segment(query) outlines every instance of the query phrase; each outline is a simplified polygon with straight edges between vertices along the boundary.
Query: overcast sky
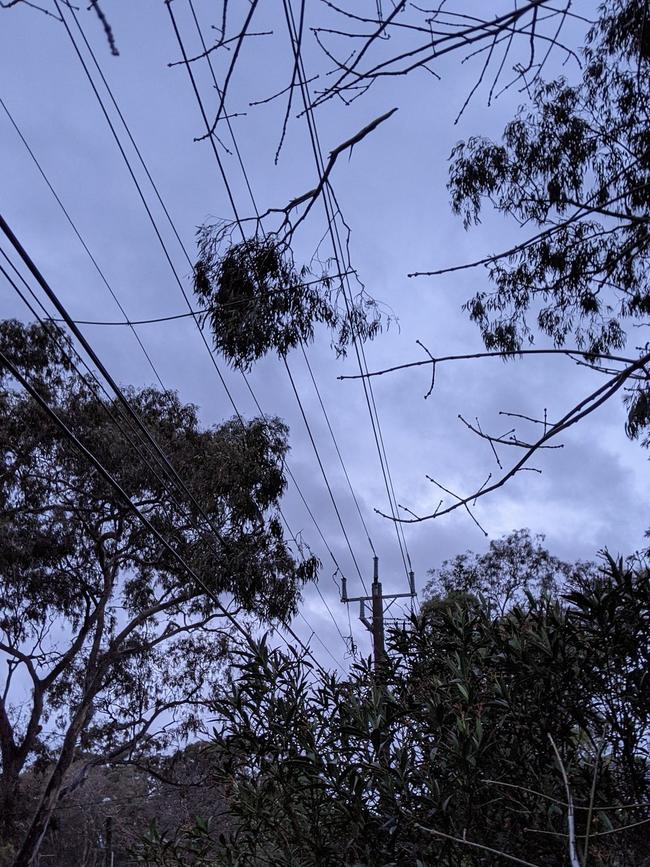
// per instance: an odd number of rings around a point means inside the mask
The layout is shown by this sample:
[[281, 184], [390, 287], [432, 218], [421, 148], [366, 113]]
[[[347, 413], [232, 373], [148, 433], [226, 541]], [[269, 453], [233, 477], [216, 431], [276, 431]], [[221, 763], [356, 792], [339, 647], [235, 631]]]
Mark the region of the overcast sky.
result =
[[[388, 306], [398, 321], [365, 348], [369, 370], [423, 358], [418, 338], [436, 355], [481, 351], [481, 336], [460, 308], [464, 300], [487, 283], [484, 271], [467, 271], [442, 278], [408, 279], [408, 272], [463, 263], [510, 246], [520, 237], [508, 220], [489, 216], [469, 233], [450, 211], [446, 186], [449, 152], [456, 141], [478, 133], [496, 137], [523, 97], [514, 87], [488, 107], [486, 88], [479, 90], [458, 124], [453, 122], [478, 75], [481, 59], [463, 64], [459, 53], [435, 67], [442, 81], [423, 71], [384, 82], [348, 107], [331, 100], [315, 114], [324, 153], [394, 106], [400, 110], [337, 162], [331, 179], [351, 236], [351, 260], [371, 296]], [[186, 312], [184, 300], [64, 26], [52, 16], [21, 6], [0, 12], [0, 94], [132, 320]], [[462, 426], [458, 413], [497, 434], [510, 427], [499, 410], [555, 419], [597, 386], [600, 376], [561, 359], [537, 358], [505, 364], [496, 359], [440, 365], [432, 394], [428, 368], [393, 373], [374, 380], [374, 391], [397, 500], [418, 514], [433, 511], [441, 495], [425, 477], [428, 473], [455, 492], [469, 494], [497, 469], [490, 447]], [[105, 0], [103, 7], [113, 27], [120, 56], [112, 56], [98, 19], [82, 5], [78, 17], [191, 257], [195, 254], [195, 228], [206, 221], [233, 216], [209, 143], [194, 140], [205, 131], [184, 66], [167, 67], [180, 53], [163, 0]], [[477, 502], [473, 513], [492, 539], [521, 526], [545, 535], [550, 551], [565, 558], [593, 558], [601, 547], [626, 554], [644, 545], [649, 484], [647, 455], [623, 435], [624, 409], [616, 399], [564, 436], [564, 449], [548, 451], [531, 463], [544, 473], [524, 472], [501, 490]], [[306, 124], [296, 97], [278, 166], [273, 165], [285, 106], [283, 98], [251, 109], [248, 103], [268, 97], [288, 84], [293, 64], [280, 0], [265, 0], [252, 30], [274, 32], [245, 41], [226, 101], [237, 143], [259, 208], [278, 207], [314, 186], [316, 173]], [[2, 213], [75, 318], [116, 320], [121, 315], [8, 119], [0, 109]], [[362, 385], [336, 377], [357, 372], [355, 356], [339, 361], [321, 332], [308, 354], [379, 560], [386, 592], [405, 592], [406, 581], [393, 525], [373, 511], [388, 506]], [[256, 366], [249, 379], [265, 412], [283, 417], [290, 426], [291, 468], [355, 596], [361, 588], [282, 363], [270, 357]], [[233, 413], [192, 319], [140, 326], [138, 332], [165, 385], [199, 406], [202, 421], [213, 425]], [[300, 352], [288, 358], [355, 554], [370, 583], [372, 556]], [[464, 510], [404, 529], [419, 588], [424, 586], [427, 570], [464, 549], [483, 550], [489, 542]], [[128, 326], [83, 329], [119, 383], [154, 384], [154, 375]], [[332, 561], [295, 489], [290, 485], [284, 506], [288, 520], [323, 560], [320, 588], [345, 634], [348, 614], [338, 600]], [[117, 128], [185, 288], [191, 292], [190, 268], [116, 119]], [[317, 594], [308, 589], [303, 614], [337, 658], [346, 650]], [[295, 260], [308, 263], [327, 227], [320, 203], [296, 238]], [[252, 213], [239, 162], [220, 145], [219, 149], [240, 213]], [[240, 375], [216, 359], [243, 415], [257, 412]], [[186, 0], [175, 0], [173, 7], [189, 53], [201, 51]], [[308, 32], [304, 56], [307, 76], [322, 74], [310, 87], [320, 88], [327, 61]], [[214, 41], [221, 3], [194, 0], [208, 42]], [[210, 117], [219, 103], [206, 66], [196, 64], [198, 80]], [[2, 286], [2, 315], [29, 319], [9, 286]], [[363, 653], [370, 648], [354, 606], [350, 618]], [[309, 27], [323, 24], [323, 5], [308, 3]], [[214, 56], [221, 85], [233, 52]], [[569, 23], [565, 38], [578, 44], [579, 26]], [[319, 248], [322, 259], [332, 255], [327, 235]], [[226, 126], [218, 127], [225, 146], [234, 150]], [[546, 73], [556, 73], [564, 57], [558, 53]], [[304, 638], [312, 631], [299, 619], [295, 625]], [[232, 27], [247, 4], [237, 0]], [[376, 2], [353, 4], [372, 13]], [[574, 4], [592, 12], [594, 3]], [[577, 74], [571, 62], [563, 73]]]

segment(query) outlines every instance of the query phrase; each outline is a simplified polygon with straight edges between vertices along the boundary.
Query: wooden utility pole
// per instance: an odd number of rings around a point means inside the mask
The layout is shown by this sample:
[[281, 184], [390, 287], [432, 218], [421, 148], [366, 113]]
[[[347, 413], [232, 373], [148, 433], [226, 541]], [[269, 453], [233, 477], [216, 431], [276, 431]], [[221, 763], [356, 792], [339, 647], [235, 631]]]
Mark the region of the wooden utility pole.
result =
[[378, 574], [378, 559], [376, 555], [374, 558], [374, 571], [372, 589], [372, 619], [373, 655], [375, 671], [379, 676], [384, 665], [386, 652], [385, 647], [384, 616], [383, 597], [382, 586]]
[[[373, 579], [370, 596], [347, 597], [346, 577], [342, 577], [342, 602], [346, 603], [354, 601], [358, 601], [360, 605], [359, 619], [371, 633], [373, 642], [373, 663], [376, 685], [380, 688], [385, 686], [387, 675], [387, 657], [385, 645], [385, 601], [391, 602], [399, 598], [408, 598], [413, 599], [415, 595], [415, 579], [413, 570], [409, 572], [409, 592], [384, 595], [382, 585], [379, 579], [379, 558], [375, 555], [373, 559]], [[381, 764], [385, 767], [390, 767], [390, 735], [384, 725], [380, 723], [374, 733], [377, 739], [375, 746]], [[368, 619], [366, 605], [371, 603], [371, 620]], [[381, 703], [383, 708], [384, 699], [382, 698]]]
[[104, 861], [105, 867], [113, 867], [113, 862], [112, 829], [112, 816], [106, 816], [105, 823], [105, 854]]
[[[348, 597], [347, 592], [346, 578], [342, 576], [342, 589], [341, 601], [345, 603], [358, 601], [360, 605], [359, 619], [370, 632], [373, 640], [373, 662], [376, 675], [381, 677], [386, 658], [384, 621], [385, 617], [385, 601], [391, 602], [399, 598], [415, 598], [415, 577], [413, 571], [409, 572], [409, 592], [384, 595], [381, 582], [379, 580], [379, 563], [378, 556], [373, 557], [373, 579], [370, 596]], [[367, 614], [367, 606], [369, 602], [371, 607], [371, 615], [369, 620]]]

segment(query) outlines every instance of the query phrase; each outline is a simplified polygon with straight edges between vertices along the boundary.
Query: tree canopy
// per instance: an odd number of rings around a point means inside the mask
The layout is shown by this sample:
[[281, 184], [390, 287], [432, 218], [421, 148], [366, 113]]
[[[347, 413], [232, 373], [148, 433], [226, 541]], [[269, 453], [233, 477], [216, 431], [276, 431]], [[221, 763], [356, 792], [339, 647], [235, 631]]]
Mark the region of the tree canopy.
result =
[[561, 596], [528, 593], [503, 613], [477, 595], [456, 594], [423, 607], [421, 615], [389, 634], [389, 655], [381, 672], [360, 661], [348, 675], [320, 676], [301, 655], [270, 649], [266, 643], [240, 649], [238, 681], [214, 701], [220, 718], [214, 742], [221, 769], [217, 777], [227, 782], [232, 827], [218, 836], [204, 823], [180, 835], [149, 834], [141, 858], [166, 867], [189, 863], [208, 865], [377, 865], [438, 864], [453, 867], [515, 863], [548, 867], [570, 864], [570, 845], [574, 845], [581, 864], [638, 867], [647, 865], [649, 773], [647, 746], [649, 710], [644, 682], [650, 655], [647, 569], [607, 557], [598, 571], [573, 570]]
[[[102, 461], [131, 503], [113, 489], [59, 426], [16, 384], [6, 369], [0, 370], [0, 418], [3, 464], [0, 492], [0, 647], [7, 661], [6, 681], [0, 696], [1, 793], [4, 834], [15, 837], [18, 818], [29, 827], [24, 848], [34, 850], [59, 797], [82, 782], [90, 766], [160, 748], [195, 729], [224, 668], [230, 623], [224, 611], [273, 623], [295, 612], [303, 582], [314, 577], [318, 561], [291, 549], [283, 536], [278, 508], [285, 485], [283, 461], [287, 450], [287, 428], [277, 419], [232, 420], [211, 428], [200, 426], [195, 407], [182, 403], [174, 393], [151, 389], [125, 389], [129, 403], [183, 481], [188, 497], [170, 478], [128, 422], [118, 401], [103, 400], [92, 378], [77, 375], [70, 346], [56, 329], [8, 322], [0, 324], [0, 346], [79, 440]], [[21, 771], [39, 755], [53, 762], [39, 805], [33, 816], [16, 816]], [[133, 512], [133, 502], [159, 535], [154, 536]], [[181, 557], [182, 563], [160, 542], [162, 536]], [[202, 577], [200, 586], [181, 563]]]
[[[650, 286], [648, 282], [650, 150], [650, 31], [645, 0], [606, 0], [585, 39], [582, 76], [576, 84], [562, 78], [551, 81], [536, 80], [529, 90], [530, 101], [505, 128], [501, 144], [479, 136], [458, 144], [452, 154], [449, 186], [453, 210], [462, 215], [466, 228], [478, 222], [486, 204], [525, 227], [536, 226], [537, 232], [509, 250], [485, 259], [494, 291], [479, 290], [465, 307], [480, 327], [486, 347], [513, 353], [532, 342], [538, 333], [551, 339], [555, 346], [582, 349], [596, 361], [599, 355], [622, 349], [634, 324], [647, 324], [650, 313]], [[648, 343], [635, 349], [643, 363], [628, 385], [628, 434], [648, 441], [647, 430], [650, 419], [650, 391], [647, 362]]]
[[443, 562], [440, 568], [429, 570], [430, 580], [424, 591], [429, 603], [434, 600], [444, 600], [455, 595], [479, 595], [502, 613], [517, 603], [525, 601], [526, 595], [557, 594], [567, 585], [595, 574], [596, 566], [592, 563], [568, 563], [551, 554], [544, 546], [544, 537], [541, 533], [533, 536], [528, 529], [519, 529], [501, 538], [491, 540], [487, 552], [478, 555], [468, 551]]

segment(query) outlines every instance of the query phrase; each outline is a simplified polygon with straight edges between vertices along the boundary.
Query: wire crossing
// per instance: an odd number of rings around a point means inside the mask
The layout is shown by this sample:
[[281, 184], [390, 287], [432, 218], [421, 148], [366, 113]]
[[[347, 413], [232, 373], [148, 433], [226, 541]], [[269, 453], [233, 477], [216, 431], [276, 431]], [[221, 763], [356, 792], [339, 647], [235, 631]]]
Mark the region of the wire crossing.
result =
[[[132, 179], [169, 264], [189, 310], [189, 315], [193, 317], [212, 362], [238, 418], [242, 420], [241, 415], [218, 367], [198, 321], [197, 313], [193, 311], [186, 292], [172, 262], [171, 256], [162, 237], [146, 199], [106, 108], [67, 22], [64, 21], [69, 38], [80, 61], [111, 132]], [[192, 262], [160, 193], [115, 98], [73, 9], [71, 11], [80, 33], [125, 130], [176, 238], [188, 262], [192, 267]], [[233, 196], [229, 189], [223, 168], [219, 161], [233, 207], [236, 213]], [[283, 516], [288, 530], [295, 542], [295, 537]], [[292, 473], [292, 479], [297, 487], [297, 482]], [[215, 157], [219, 158], [215, 148]], [[312, 511], [310, 515], [315, 522]]]

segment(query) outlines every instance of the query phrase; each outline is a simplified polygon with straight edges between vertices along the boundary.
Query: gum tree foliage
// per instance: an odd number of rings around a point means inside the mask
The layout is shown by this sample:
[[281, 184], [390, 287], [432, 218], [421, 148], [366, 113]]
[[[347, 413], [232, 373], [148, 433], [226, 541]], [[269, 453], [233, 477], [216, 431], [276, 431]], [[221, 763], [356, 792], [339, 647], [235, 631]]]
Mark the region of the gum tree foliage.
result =
[[[171, 754], [160, 754], [149, 758], [146, 763], [101, 765], [92, 767], [83, 786], [57, 806], [41, 848], [40, 857], [43, 863], [53, 863], [60, 867], [97, 867], [104, 864], [106, 821], [110, 817], [112, 825], [112, 847], [115, 867], [134, 863], [131, 851], [139, 844], [143, 831], [155, 819], [167, 834], [193, 827], [197, 815], [209, 817], [215, 828], [223, 827], [224, 799], [218, 788], [206, 785], [212, 780], [215, 761], [206, 741], [192, 743]], [[21, 796], [34, 808], [49, 765], [35, 762], [24, 775]]]
[[[607, 0], [599, 8], [599, 16], [585, 38], [582, 76], [576, 84], [561, 78], [549, 82], [537, 81], [530, 91], [531, 102], [505, 128], [500, 144], [479, 136], [458, 144], [452, 153], [449, 189], [454, 212], [462, 215], [466, 228], [478, 222], [486, 204], [525, 227], [536, 227], [536, 233], [505, 254], [492, 257], [487, 264], [493, 291], [481, 290], [465, 305], [471, 318], [479, 324], [487, 348], [514, 352], [533, 340], [537, 332], [551, 339], [557, 348], [568, 344], [593, 353], [609, 352], [646, 338], [631, 325], [647, 325], [650, 320], [650, 286], [648, 282], [650, 179], [650, 15], [646, 0]], [[646, 368], [628, 394], [628, 434], [649, 443], [650, 397]]]
[[422, 615], [388, 635], [389, 659], [378, 677], [369, 663], [356, 664], [349, 675], [320, 676], [305, 659], [261, 645], [240, 650], [238, 680], [216, 698], [215, 709], [220, 717], [214, 741], [230, 806], [232, 830], [215, 834], [203, 820], [189, 833], [171, 836], [151, 831], [140, 854], [143, 862], [170, 867], [185, 864], [243, 867], [268, 863], [290, 867], [429, 865], [468, 867], [511, 863], [503, 853], [540, 867], [568, 865], [568, 796], [553, 746], [557, 747], [574, 802], [578, 854], [583, 865], [646, 866], [650, 849], [647, 667], [650, 660], [650, 601], [647, 571], [606, 558], [600, 572], [582, 573], [562, 597], [526, 595], [503, 614], [477, 597], [456, 595], [423, 607]]
[[[2, 474], [0, 478], [0, 641], [4, 680], [0, 693], [0, 812], [5, 837], [13, 841], [25, 832], [24, 861], [36, 850], [52, 811], [61, 797], [81, 784], [91, 766], [157, 750], [196, 730], [207, 701], [223, 674], [229, 623], [211, 598], [145, 527], [79, 451], [5, 371], [0, 369], [0, 441], [2, 445]], [[283, 538], [277, 506], [285, 488], [283, 464], [287, 449], [287, 428], [277, 419], [232, 420], [208, 429], [200, 426], [195, 406], [183, 404], [174, 392], [126, 388], [127, 398], [209, 518], [210, 527], [185, 494], [177, 492], [153, 458], [146, 460], [117, 403], [101, 403], [90, 384], [72, 371], [65, 339], [51, 330], [10, 321], [0, 324], [0, 345], [80, 439], [97, 456], [158, 531], [239, 617], [249, 615], [271, 623], [295, 612], [303, 582], [315, 577], [315, 558], [298, 561]], [[40, 801], [32, 815], [22, 813], [19, 793], [21, 774], [35, 759], [49, 762]]]
[[584, 579], [596, 569], [593, 563], [567, 563], [552, 555], [543, 545], [544, 538], [542, 534], [531, 535], [528, 529], [519, 529], [499, 539], [491, 540], [487, 552], [478, 555], [468, 551], [444, 562], [440, 568], [428, 570], [431, 579], [425, 589], [425, 596], [443, 600], [455, 594], [479, 595], [502, 612], [516, 603], [524, 601], [526, 594], [531, 593], [535, 596], [546, 594], [558, 595], [566, 584]]
[[317, 279], [307, 267], [296, 271], [289, 248], [272, 237], [250, 238], [238, 243], [227, 244], [227, 233], [224, 227], [204, 226], [199, 233], [199, 256], [194, 273], [194, 289], [197, 299], [208, 308], [203, 318], [209, 325], [215, 347], [236, 367], [247, 370], [258, 360], [273, 349], [281, 358], [298, 345], [312, 342], [317, 325], [323, 325], [333, 333], [332, 344], [338, 355], [344, 355], [347, 347], [354, 339], [366, 340], [375, 337], [381, 327], [377, 304], [364, 293], [351, 300], [346, 300], [343, 287], [337, 289], [335, 278], [323, 274]]

